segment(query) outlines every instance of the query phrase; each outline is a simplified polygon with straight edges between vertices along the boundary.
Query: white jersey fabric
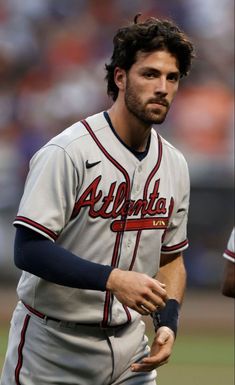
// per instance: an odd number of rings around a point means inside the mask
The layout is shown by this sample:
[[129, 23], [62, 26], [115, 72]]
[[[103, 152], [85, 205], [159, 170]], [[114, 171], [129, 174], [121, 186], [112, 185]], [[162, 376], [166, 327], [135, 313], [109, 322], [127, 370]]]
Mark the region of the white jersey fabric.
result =
[[235, 229], [234, 227], [229, 238], [226, 249], [224, 250], [223, 257], [228, 260], [229, 260], [234, 263], [235, 263]]
[[[106, 265], [111, 265], [122, 269], [142, 272], [154, 277], [158, 271], [161, 253], [173, 253], [183, 251], [188, 245], [186, 230], [189, 201], [189, 178], [187, 164], [182, 154], [152, 129], [150, 144], [147, 156], [141, 161], [119, 140], [110, 127], [102, 111], [101, 112], [73, 125], [55, 137], [36, 153], [30, 163], [30, 168], [15, 224], [22, 225], [34, 230], [73, 253], [87, 260]], [[101, 323], [105, 325], [118, 325], [135, 319], [140, 316], [137, 312], [124, 306], [109, 292], [76, 289], [51, 283], [27, 272], [23, 272], [17, 288], [19, 298], [30, 306], [51, 317], [63, 320], [85, 323]]]

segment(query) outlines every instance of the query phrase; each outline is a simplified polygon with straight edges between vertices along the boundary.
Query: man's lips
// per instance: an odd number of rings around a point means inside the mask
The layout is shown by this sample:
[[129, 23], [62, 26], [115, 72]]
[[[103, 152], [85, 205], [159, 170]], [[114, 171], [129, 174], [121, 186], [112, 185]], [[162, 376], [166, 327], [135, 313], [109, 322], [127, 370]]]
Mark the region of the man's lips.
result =
[[161, 105], [160, 106], [168, 107], [168, 103], [167, 101], [157, 100], [150, 100], [149, 103], [155, 105], [159, 105], [157, 106]]
[[162, 106], [166, 107], [165, 104], [161, 103], [157, 102], [159, 103], [153, 102], [149, 104], [153, 105], [151, 106], [156, 106], [157, 107]]

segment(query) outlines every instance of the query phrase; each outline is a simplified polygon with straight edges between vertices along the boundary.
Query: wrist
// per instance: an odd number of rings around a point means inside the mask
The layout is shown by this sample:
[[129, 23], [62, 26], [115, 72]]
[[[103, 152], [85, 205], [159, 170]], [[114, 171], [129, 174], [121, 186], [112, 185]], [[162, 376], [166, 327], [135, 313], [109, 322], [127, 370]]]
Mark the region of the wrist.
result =
[[175, 334], [173, 330], [167, 326], [163, 326], [159, 327], [156, 331], [156, 337], [157, 337], [159, 333], [163, 332], [163, 331], [173, 336], [174, 340], [175, 338]]
[[165, 326], [172, 330], [176, 338], [177, 333], [179, 317], [179, 313], [180, 305], [178, 301], [174, 299], [169, 299], [166, 304], [166, 306], [162, 309], [153, 313], [153, 320], [154, 326], [156, 331], [161, 327]]
[[112, 292], [114, 290], [116, 282], [117, 275], [120, 270], [118, 268], [114, 268], [111, 272], [107, 280], [106, 285], [106, 290], [108, 290]]

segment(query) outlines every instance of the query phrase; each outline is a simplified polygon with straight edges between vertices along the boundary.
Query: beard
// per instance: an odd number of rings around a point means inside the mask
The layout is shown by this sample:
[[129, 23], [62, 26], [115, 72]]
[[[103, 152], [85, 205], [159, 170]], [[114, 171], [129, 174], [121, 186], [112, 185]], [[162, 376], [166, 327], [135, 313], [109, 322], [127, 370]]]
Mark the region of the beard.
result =
[[[128, 110], [131, 113], [139, 120], [145, 124], [150, 125], [155, 124], [159, 124], [163, 123], [165, 119], [170, 106], [169, 107], [169, 102], [165, 100], [162, 96], [157, 96], [154, 98], [149, 99], [147, 103], [143, 103], [136, 92], [134, 88], [130, 84], [127, 77], [126, 91], [125, 94], [125, 103]], [[159, 103], [157, 102], [165, 104], [161, 108], [151, 107], [151, 103]]]

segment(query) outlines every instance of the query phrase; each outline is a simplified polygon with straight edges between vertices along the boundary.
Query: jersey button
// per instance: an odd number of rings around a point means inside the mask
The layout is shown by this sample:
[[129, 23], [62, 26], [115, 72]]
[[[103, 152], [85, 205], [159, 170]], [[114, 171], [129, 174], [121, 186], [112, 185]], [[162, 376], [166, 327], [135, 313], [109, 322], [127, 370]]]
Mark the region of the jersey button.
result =
[[142, 171], [142, 165], [139, 165], [138, 168], [138, 172], [141, 173]]

